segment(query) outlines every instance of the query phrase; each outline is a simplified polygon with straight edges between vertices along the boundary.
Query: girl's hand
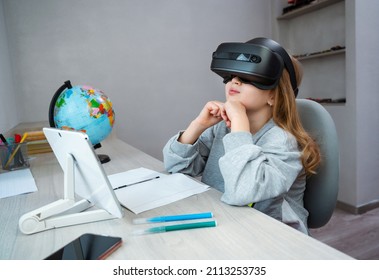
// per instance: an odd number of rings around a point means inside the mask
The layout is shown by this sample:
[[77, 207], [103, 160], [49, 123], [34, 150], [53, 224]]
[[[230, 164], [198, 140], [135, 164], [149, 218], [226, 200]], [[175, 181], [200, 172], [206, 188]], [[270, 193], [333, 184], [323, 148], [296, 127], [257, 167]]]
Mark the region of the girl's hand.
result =
[[194, 121], [200, 126], [205, 129], [214, 125], [221, 121], [223, 119], [222, 115], [224, 103], [217, 101], [210, 101], [204, 106], [202, 110], [198, 116]]
[[204, 131], [208, 128], [214, 125], [223, 120], [222, 115], [223, 107], [223, 103], [218, 101], [209, 101], [203, 108], [200, 113], [190, 124], [187, 128], [181, 135], [178, 140], [180, 142], [186, 144], [193, 144]]
[[228, 101], [224, 104], [223, 108], [222, 117], [226, 123], [227, 126], [233, 131], [250, 131], [250, 127], [249, 122], [247, 115], [245, 106], [243, 106], [240, 102], [236, 101]]

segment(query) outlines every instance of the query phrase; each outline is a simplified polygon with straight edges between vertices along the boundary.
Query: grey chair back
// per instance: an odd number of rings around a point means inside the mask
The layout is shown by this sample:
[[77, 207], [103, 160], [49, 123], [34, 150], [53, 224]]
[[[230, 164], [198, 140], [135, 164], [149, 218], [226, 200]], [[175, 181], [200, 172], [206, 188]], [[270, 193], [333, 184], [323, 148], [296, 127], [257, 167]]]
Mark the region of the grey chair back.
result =
[[296, 99], [297, 107], [303, 127], [316, 141], [320, 147], [322, 159], [321, 164], [316, 175], [312, 175], [307, 179], [304, 197], [304, 207], [309, 211], [308, 224], [308, 228], [318, 228], [323, 226], [330, 220], [336, 205], [339, 186], [339, 151], [337, 133], [334, 122], [329, 113], [322, 105], [314, 101], [303, 99]]

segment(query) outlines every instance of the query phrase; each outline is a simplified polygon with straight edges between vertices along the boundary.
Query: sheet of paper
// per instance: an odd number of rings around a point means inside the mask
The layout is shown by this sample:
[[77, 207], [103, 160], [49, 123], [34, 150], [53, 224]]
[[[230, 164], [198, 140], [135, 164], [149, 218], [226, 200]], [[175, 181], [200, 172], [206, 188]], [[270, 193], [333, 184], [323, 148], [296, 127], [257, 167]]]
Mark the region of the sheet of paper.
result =
[[31, 172], [29, 168], [25, 169], [21, 169], [0, 174], [0, 199], [26, 193], [34, 192], [37, 191], [37, 187], [35, 181]]
[[114, 174], [108, 176], [108, 178], [113, 188], [114, 189], [115, 189], [122, 186], [128, 185], [135, 184], [139, 182], [159, 177], [167, 176], [166, 174], [160, 173], [156, 171], [141, 167], [142, 168], [138, 168], [123, 172]]
[[[183, 199], [190, 196], [204, 192], [209, 189], [209, 186], [194, 180], [183, 174], [177, 173], [178, 174], [164, 175], [157, 179], [154, 179], [115, 190], [116, 195], [121, 204], [126, 208], [137, 214], [161, 206]], [[128, 179], [130, 179], [127, 172], [130, 172], [135, 183], [138, 177], [141, 181], [147, 177], [143, 175], [151, 172], [150, 176], [154, 177], [156, 173], [152, 175], [151, 170], [133, 170], [131, 171], [123, 172], [123, 176]], [[124, 180], [127, 182], [131, 182], [131, 180]], [[126, 182], [121, 185], [127, 185]], [[138, 173], [138, 176], [133, 176]]]

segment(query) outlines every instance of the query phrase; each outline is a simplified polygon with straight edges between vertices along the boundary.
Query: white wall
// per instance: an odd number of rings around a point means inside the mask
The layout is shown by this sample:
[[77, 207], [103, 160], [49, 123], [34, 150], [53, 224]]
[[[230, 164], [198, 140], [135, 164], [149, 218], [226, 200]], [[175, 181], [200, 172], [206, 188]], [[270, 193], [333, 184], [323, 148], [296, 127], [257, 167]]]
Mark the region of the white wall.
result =
[[189, 121], [194, 118], [205, 102], [212, 99], [224, 99], [223, 81], [210, 71], [211, 54], [222, 41], [245, 41], [258, 36], [271, 36], [270, 2], [257, 0], [82, 0], [3, 0], [15, 83], [15, 90], [19, 96], [20, 122], [47, 120], [50, 98], [61, 84], [69, 78], [73, 85], [88, 84], [103, 90], [113, 102], [116, 115], [116, 130], [121, 139], [160, 159], [163, 145], [178, 129], [184, 129]]
[[379, 99], [378, 81], [379, 75], [379, 60], [378, 56], [379, 44], [379, 33], [377, 29], [379, 26], [379, 3], [375, 0], [356, 1], [355, 2], [355, 41], [356, 51], [355, 55], [356, 71], [356, 87], [357, 139], [357, 148], [356, 152], [357, 164], [357, 198], [356, 202], [358, 206], [373, 200], [379, 201]]
[[4, 18], [3, 4], [0, 0], [0, 133], [4, 133], [17, 124], [19, 121], [17, 112], [23, 109], [16, 107], [16, 98], [14, 89], [13, 84], [11, 69], [11, 64], [8, 46], [8, 42], [7, 35]]
[[379, 24], [378, 14], [379, 8], [378, 2], [374, 0], [357, 1], [349, 0], [345, 1], [346, 15], [346, 92], [347, 102], [345, 106], [327, 107], [336, 121], [337, 128], [341, 145], [340, 149], [341, 157], [341, 173], [339, 201], [357, 208], [367, 206], [379, 206], [379, 189], [378, 185], [379, 179], [379, 147], [377, 139], [379, 139], [379, 97], [377, 83], [377, 77], [379, 77], [379, 62], [375, 54], [379, 46], [379, 35], [373, 31]]

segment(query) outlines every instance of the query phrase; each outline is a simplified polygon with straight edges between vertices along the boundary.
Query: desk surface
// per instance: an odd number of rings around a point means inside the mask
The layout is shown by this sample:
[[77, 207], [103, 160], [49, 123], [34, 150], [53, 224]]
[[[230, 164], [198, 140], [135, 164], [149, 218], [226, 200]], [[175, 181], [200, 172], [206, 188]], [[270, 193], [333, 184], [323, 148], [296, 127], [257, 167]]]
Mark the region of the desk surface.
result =
[[[31, 170], [38, 188], [37, 192], [8, 198], [0, 199], [0, 259], [42, 259], [80, 235], [87, 232], [122, 237], [123, 241], [123, 246], [112, 254], [109, 259], [264, 259], [350, 259], [350, 257], [263, 214], [251, 208], [231, 206], [220, 201], [221, 194], [213, 189], [201, 194], [158, 208], [137, 215], [126, 210], [124, 218], [54, 229], [30, 235], [23, 235], [18, 228], [18, 221], [21, 215], [63, 197], [63, 173], [53, 153], [37, 155], [31, 159]], [[217, 228], [207, 228], [137, 236], [131, 235], [131, 231], [143, 227], [131, 224], [133, 218], [148, 217], [160, 215], [168, 215], [212, 211], [218, 224]], [[136, 149], [113, 136], [104, 141], [102, 148], [95, 152], [110, 155], [111, 162], [104, 164], [104, 169], [108, 175], [140, 167], [144, 167], [163, 172], [163, 164], [158, 160]]]

